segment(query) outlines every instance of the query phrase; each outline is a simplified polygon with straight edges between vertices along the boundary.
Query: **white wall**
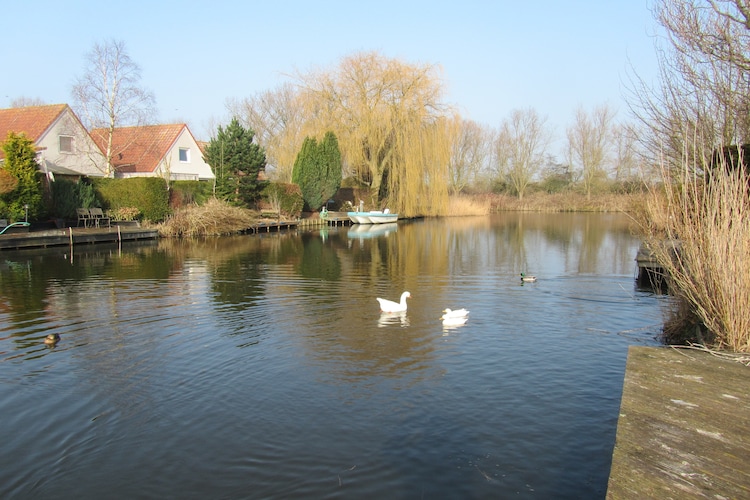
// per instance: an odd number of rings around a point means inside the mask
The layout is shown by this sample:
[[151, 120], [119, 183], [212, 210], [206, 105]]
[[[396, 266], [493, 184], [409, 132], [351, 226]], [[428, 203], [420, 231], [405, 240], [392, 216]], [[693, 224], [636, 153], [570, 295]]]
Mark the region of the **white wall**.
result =
[[[104, 177], [106, 161], [104, 156], [94, 143], [86, 131], [68, 107], [37, 143], [37, 147], [41, 148], [39, 155], [42, 167], [54, 171], [57, 167], [82, 175], [94, 177]], [[73, 137], [73, 153], [60, 152], [60, 135]]]

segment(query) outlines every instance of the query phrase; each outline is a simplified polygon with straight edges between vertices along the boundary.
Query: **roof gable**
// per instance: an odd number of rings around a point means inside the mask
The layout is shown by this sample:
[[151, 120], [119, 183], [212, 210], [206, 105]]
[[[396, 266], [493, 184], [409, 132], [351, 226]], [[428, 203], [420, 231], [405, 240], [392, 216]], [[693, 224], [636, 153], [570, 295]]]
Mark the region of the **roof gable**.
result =
[[[181, 133], [186, 128], [186, 124], [170, 124], [166, 125], [155, 125], [115, 128], [112, 139], [112, 164], [118, 172], [126, 172], [149, 173], [154, 172], [162, 160], [170, 150]], [[106, 154], [108, 129], [99, 128], [92, 131], [91, 136], [102, 151]]]
[[57, 105], [34, 106], [4, 109], [0, 109], [0, 143], [4, 142], [10, 132], [18, 134], [24, 133], [27, 138], [36, 143], [54, 123], [69, 107], [67, 104], [55, 104]]

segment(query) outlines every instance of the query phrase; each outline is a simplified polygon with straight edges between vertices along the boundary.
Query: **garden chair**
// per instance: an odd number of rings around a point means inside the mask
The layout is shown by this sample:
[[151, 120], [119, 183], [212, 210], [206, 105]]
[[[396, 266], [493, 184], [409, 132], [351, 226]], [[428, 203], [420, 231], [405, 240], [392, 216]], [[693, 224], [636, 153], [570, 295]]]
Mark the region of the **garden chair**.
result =
[[78, 220], [77, 226], [80, 226], [83, 222], [84, 227], [88, 227], [89, 223], [92, 219], [91, 220], [91, 215], [89, 209], [85, 208], [78, 208], [76, 209]]
[[94, 222], [96, 227], [101, 227], [105, 222], [107, 227], [110, 227], [110, 217], [106, 216], [103, 212], [101, 208], [90, 208], [89, 210], [91, 218]]

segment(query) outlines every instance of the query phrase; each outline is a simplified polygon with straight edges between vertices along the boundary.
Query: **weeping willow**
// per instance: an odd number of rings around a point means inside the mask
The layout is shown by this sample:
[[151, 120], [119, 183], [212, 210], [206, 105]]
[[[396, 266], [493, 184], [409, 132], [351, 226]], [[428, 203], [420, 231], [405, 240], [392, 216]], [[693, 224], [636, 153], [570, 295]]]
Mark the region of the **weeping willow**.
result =
[[338, 138], [343, 160], [349, 174], [369, 185], [372, 196], [368, 208], [389, 208], [405, 216], [424, 215], [437, 215], [447, 210], [449, 154], [449, 135], [443, 118], [448, 108], [441, 101], [443, 91], [435, 67], [426, 65], [411, 65], [373, 53], [364, 53], [345, 58], [334, 71], [309, 73], [300, 77], [306, 118], [305, 134], [315, 136], [322, 130], [333, 130]]
[[450, 148], [447, 141], [446, 121], [441, 119], [426, 124], [418, 115], [403, 119], [408, 126], [403, 127], [396, 137], [396, 150], [399, 154], [398, 161], [393, 163], [390, 167], [388, 178], [388, 201], [406, 216], [423, 215], [445, 215], [448, 205], [448, 186], [450, 154]]

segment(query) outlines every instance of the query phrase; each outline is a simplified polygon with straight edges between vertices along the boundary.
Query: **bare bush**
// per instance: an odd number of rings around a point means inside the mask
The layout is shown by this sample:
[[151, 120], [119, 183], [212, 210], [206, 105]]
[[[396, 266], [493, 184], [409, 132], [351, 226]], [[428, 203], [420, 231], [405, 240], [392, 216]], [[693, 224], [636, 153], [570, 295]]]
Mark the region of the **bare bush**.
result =
[[[696, 319], [705, 331], [705, 338], [701, 339], [715, 348], [750, 353], [750, 316], [747, 311], [750, 301], [750, 201], [748, 176], [744, 168], [728, 169], [723, 165], [713, 170], [710, 177], [695, 176], [695, 166], [686, 161], [680, 174], [666, 167], [662, 172], [665, 190], [652, 192], [647, 207], [646, 242], [665, 271], [670, 289], [678, 301], [683, 301], [688, 307], [676, 306], [677, 314], [687, 314]], [[687, 329], [690, 318], [673, 318], [667, 323]]]
[[252, 211], [238, 207], [234, 207], [222, 201], [211, 199], [201, 206], [186, 207], [178, 210], [163, 223], [159, 227], [159, 231], [162, 236], [183, 237], [210, 236], [218, 236], [238, 233], [249, 228], [257, 221], [257, 217]]

